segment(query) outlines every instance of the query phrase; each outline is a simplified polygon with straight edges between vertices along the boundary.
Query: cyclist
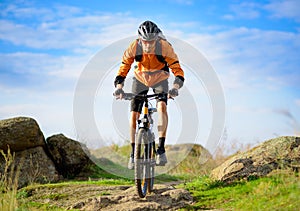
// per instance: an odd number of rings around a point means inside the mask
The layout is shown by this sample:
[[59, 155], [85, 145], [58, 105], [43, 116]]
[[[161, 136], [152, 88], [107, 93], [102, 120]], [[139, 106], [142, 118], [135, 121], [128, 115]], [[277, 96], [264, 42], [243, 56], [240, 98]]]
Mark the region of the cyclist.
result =
[[[154, 93], [160, 93], [161, 95], [157, 101], [158, 121], [158, 131], [159, 141], [157, 151], [157, 156], [156, 165], [164, 166], [167, 162], [167, 159], [165, 151], [165, 142], [168, 123], [167, 104], [168, 97], [174, 97], [178, 96], [178, 89], [182, 87], [184, 82], [184, 73], [179, 63], [179, 60], [170, 43], [166, 40], [161, 31], [156, 24], [150, 21], [145, 21], [138, 27], [138, 39], [134, 40], [125, 51], [122, 58], [122, 62], [114, 82], [115, 88], [115, 94], [117, 98], [122, 99], [123, 89], [125, 79], [135, 60], [137, 65], [134, 71], [134, 76], [132, 86], [132, 93], [137, 94], [147, 94], [149, 88], [152, 88]], [[130, 127], [131, 150], [128, 166], [129, 170], [134, 168], [134, 159], [136, 124], [142, 110], [143, 102], [137, 99], [133, 99], [131, 102]], [[175, 77], [172, 87], [169, 91], [168, 80], [169, 76], [169, 68], [170, 68]]]

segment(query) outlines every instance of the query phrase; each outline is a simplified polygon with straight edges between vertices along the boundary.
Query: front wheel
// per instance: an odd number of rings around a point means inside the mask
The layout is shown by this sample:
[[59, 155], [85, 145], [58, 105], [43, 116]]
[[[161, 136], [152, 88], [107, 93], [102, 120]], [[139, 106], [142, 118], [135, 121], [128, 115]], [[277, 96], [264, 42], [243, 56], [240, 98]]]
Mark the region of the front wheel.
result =
[[138, 195], [142, 198], [146, 197], [147, 191], [151, 192], [153, 188], [154, 180], [154, 172], [155, 162], [153, 150], [153, 144], [155, 144], [152, 139], [152, 134], [147, 129], [143, 128], [142, 128], [138, 130], [135, 147], [135, 182], [137, 190]]

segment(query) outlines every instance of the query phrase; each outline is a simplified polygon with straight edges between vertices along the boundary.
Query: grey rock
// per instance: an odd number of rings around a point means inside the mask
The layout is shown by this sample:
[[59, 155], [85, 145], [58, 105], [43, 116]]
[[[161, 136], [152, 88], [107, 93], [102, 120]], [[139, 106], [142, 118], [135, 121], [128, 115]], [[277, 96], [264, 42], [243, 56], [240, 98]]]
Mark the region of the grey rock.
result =
[[248, 179], [252, 177], [259, 177], [267, 175], [274, 170], [281, 169], [290, 169], [298, 171], [300, 167], [300, 137], [285, 136], [269, 140], [245, 152], [236, 154], [232, 156], [228, 159], [222, 164], [213, 170], [210, 176], [214, 179], [221, 180], [227, 182], [231, 182], [242, 179]]
[[92, 163], [89, 158], [89, 154], [87, 153], [86, 146], [77, 141], [68, 138], [62, 134], [58, 134], [50, 137], [46, 139], [48, 149], [50, 156], [54, 162], [56, 167], [60, 174], [67, 178], [69, 177], [73, 177], [80, 173], [83, 168]]
[[0, 120], [0, 149], [7, 150], [9, 145], [11, 151], [20, 151], [35, 147], [41, 146], [45, 146], [45, 141], [44, 136], [40, 129], [38, 124], [34, 119], [27, 117], [15, 117], [17, 118], [12, 118], [4, 120]]

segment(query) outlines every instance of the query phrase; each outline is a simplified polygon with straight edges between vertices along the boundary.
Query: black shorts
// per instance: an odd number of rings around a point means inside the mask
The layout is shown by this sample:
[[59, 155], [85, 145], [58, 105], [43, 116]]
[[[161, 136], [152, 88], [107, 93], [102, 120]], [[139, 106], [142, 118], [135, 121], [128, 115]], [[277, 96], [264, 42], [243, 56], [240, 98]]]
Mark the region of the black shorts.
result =
[[[163, 97], [157, 100], [160, 101], [164, 101], [167, 105], [167, 97], [169, 88], [168, 84], [168, 80], [167, 79], [165, 80], [160, 82], [151, 87], [152, 88], [154, 93], [159, 94], [157, 93], [162, 93], [163, 95]], [[134, 77], [133, 79], [132, 88], [132, 93], [135, 94], [147, 94], [150, 88], [139, 81]], [[133, 111], [141, 113], [144, 101], [143, 100], [133, 99], [131, 102], [131, 111]]]

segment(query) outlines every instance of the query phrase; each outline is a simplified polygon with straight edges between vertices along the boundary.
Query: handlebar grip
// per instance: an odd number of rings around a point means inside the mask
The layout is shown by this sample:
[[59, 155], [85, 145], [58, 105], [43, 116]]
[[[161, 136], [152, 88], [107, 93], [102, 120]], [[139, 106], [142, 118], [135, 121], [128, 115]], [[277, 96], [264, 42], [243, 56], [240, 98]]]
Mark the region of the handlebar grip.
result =
[[[136, 96], [134, 94], [130, 93], [123, 93], [122, 96], [123, 99], [126, 100], [130, 100], [134, 98]], [[115, 94], [117, 93], [113, 93], [113, 96], [117, 98], [115, 99], [121, 99], [117, 97], [119, 96]]]
[[130, 100], [134, 98], [136, 96], [134, 94], [130, 93], [124, 93], [123, 99], [124, 98], [126, 100]]

